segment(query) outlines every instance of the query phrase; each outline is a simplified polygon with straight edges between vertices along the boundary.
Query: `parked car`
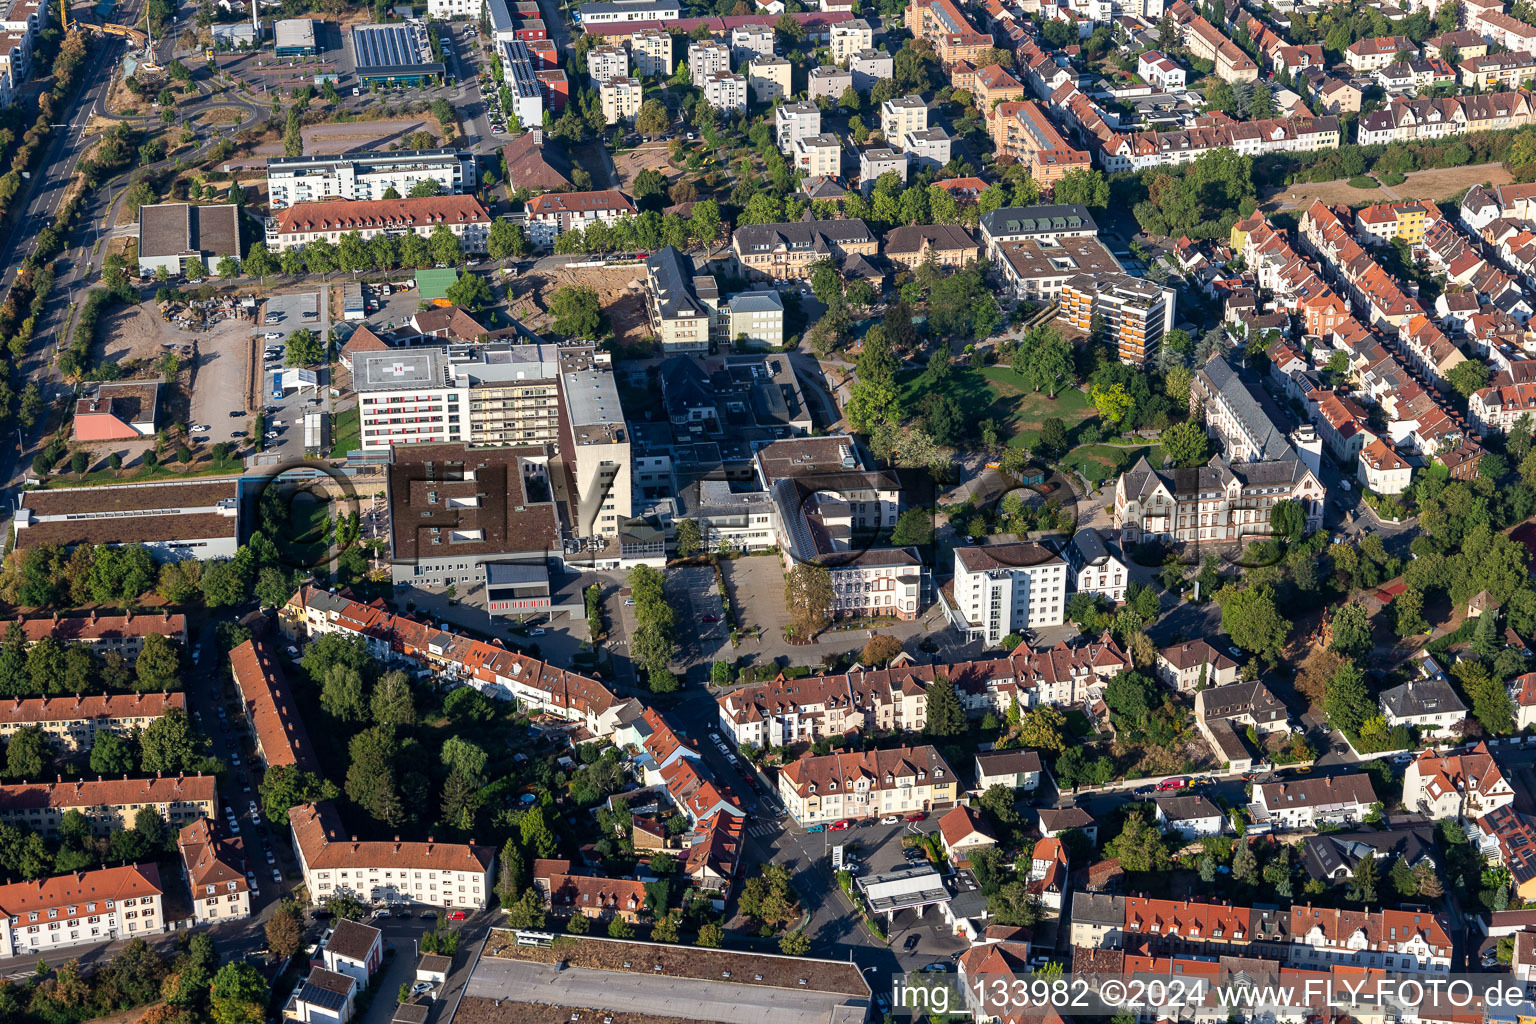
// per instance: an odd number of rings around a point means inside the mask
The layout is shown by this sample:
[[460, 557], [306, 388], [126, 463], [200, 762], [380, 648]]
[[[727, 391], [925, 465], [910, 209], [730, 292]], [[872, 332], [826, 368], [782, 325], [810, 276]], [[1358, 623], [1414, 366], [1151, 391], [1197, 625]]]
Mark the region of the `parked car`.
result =
[[919, 822], [925, 820], [929, 816], [924, 812], [915, 812], [915, 813], [907, 815], [905, 820], [909, 822]]
[[899, 818], [894, 815], [887, 815], [880, 819], [880, 824], [887, 825], [896, 824], [899, 822]]
[[808, 826], [806, 830], [808, 834], [811, 833], [821, 833], [826, 831], [826, 825], [818, 823]]
[[465, 912], [460, 910], [461, 911], [454, 911], [449, 914], [449, 919], [455, 921], [465, 921], [467, 916]]
[[427, 920], [435, 920], [438, 916], [435, 911], [429, 910], [422, 913], [420, 917]]
[[272, 872], [272, 876], [275, 883], [281, 884], [282, 880], [282, 875], [280, 869], [273, 867]]
[[903, 945], [904, 951], [911, 952], [919, 944], [921, 936], [915, 933], [908, 936]]
[[1186, 777], [1172, 777], [1163, 780], [1157, 784], [1156, 789], [1161, 792], [1176, 791], [1186, 788], [1189, 784], [1189, 779]]
[[850, 820], [844, 819], [832, 823], [828, 828], [832, 831], [840, 831], [849, 829], [852, 824]]
[[1133, 796], [1140, 797], [1151, 796], [1155, 791], [1154, 786], [1143, 786], [1136, 788], [1133, 792]]

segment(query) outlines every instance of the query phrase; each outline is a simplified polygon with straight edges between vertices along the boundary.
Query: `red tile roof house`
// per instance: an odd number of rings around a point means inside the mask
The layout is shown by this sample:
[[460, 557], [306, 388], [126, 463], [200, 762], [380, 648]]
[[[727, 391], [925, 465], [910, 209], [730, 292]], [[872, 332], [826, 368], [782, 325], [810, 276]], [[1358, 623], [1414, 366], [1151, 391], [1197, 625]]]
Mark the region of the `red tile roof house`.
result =
[[606, 919], [617, 916], [631, 923], [639, 921], [645, 913], [647, 896], [644, 883], [634, 879], [620, 879], [570, 874], [571, 863], [566, 860], [541, 859], [534, 862], [533, 886], [543, 896], [546, 906], [551, 912], [564, 917], [584, 916], [589, 918]]
[[968, 860], [970, 851], [996, 845], [996, 839], [984, 829], [979, 815], [966, 806], [960, 805], [943, 815], [938, 822], [942, 842], [946, 853], [953, 862], [959, 864]]
[[97, 384], [93, 393], [77, 400], [73, 429], [74, 439], [84, 443], [118, 440], [128, 440], [154, 435], [159, 382], [151, 380]]

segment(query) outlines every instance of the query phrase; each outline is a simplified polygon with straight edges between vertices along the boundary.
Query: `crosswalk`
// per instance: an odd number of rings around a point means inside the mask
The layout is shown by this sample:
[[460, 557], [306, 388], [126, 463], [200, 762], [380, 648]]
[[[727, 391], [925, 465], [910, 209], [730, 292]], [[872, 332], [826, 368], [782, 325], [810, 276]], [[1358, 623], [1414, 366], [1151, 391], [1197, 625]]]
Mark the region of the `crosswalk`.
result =
[[749, 826], [746, 833], [750, 836], [760, 838], [776, 834], [782, 831], [782, 826], [775, 822], [771, 821], [765, 821]]

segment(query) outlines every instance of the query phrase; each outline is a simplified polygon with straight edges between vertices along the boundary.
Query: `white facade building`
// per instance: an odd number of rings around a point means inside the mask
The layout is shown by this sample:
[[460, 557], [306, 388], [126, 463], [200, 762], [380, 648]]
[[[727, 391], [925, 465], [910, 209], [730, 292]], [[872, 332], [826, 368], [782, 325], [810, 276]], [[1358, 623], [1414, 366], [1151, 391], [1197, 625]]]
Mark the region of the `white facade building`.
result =
[[436, 181], [443, 193], [456, 193], [474, 190], [476, 183], [474, 155], [449, 148], [442, 149], [359, 154], [342, 157], [317, 157], [269, 158], [267, 166], [267, 180], [271, 209], [276, 210], [299, 203], [330, 199], [372, 200], [384, 198], [385, 191], [393, 188], [399, 197], [406, 197], [417, 184], [429, 180]]
[[956, 611], [965, 620], [968, 637], [994, 644], [1009, 634], [1033, 628], [1061, 625], [1064, 619], [1068, 573], [1065, 560], [1036, 543], [1012, 543], [954, 549], [954, 599]]
[[166, 931], [158, 875], [154, 864], [122, 866], [0, 886], [0, 957], [33, 956], [80, 944], [99, 944], [114, 940], [157, 935]]

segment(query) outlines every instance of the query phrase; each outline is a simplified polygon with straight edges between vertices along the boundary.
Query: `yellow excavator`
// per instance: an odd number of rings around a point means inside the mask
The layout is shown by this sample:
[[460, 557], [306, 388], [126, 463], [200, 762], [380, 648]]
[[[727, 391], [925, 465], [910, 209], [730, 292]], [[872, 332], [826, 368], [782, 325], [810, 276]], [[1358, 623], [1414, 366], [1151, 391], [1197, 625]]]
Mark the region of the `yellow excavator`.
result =
[[[155, 59], [152, 34], [148, 12], [145, 14], [145, 31], [119, 23], [98, 24], [75, 22], [76, 27], [80, 27], [97, 30], [105, 34], [126, 38], [134, 49], [142, 51], [144, 55], [138, 65], [144, 71], [155, 72], [161, 70]], [[67, 33], [71, 25], [68, 8], [68, 0], [59, 0], [61, 13], [61, 28]]]

